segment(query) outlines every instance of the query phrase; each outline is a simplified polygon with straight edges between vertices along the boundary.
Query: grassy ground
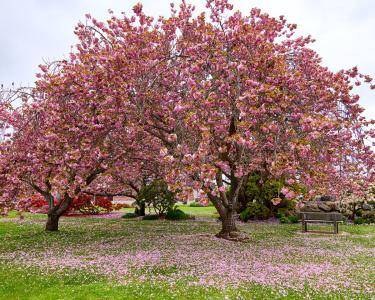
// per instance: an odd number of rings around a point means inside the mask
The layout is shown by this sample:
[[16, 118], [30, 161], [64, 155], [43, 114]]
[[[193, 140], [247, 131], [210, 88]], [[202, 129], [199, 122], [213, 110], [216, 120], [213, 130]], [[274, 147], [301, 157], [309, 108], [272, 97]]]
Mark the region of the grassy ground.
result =
[[[202, 217], [203, 218], [217, 218], [218, 216], [215, 207], [211, 206], [203, 207], [191, 207], [187, 205], [178, 204], [177, 207], [186, 213], [194, 216], [198, 218]], [[134, 208], [125, 208], [120, 211], [129, 212], [134, 212]], [[151, 208], [151, 213], [154, 213], [152, 209]], [[150, 210], [146, 209], [147, 213]]]
[[[248, 233], [250, 238], [248, 242], [238, 243], [217, 239], [213, 236], [221, 227], [213, 218], [183, 221], [150, 221], [98, 218], [62, 218], [60, 231], [55, 233], [44, 232], [45, 215], [27, 215], [24, 221], [19, 221], [13, 213], [12, 218], [0, 219], [0, 299], [308, 299], [374, 299], [375, 257], [375, 226], [341, 226], [341, 235], [299, 234], [299, 225], [259, 224], [241, 224], [240, 229]], [[213, 208], [197, 208], [183, 207], [184, 211], [198, 216], [211, 217], [214, 213]]]

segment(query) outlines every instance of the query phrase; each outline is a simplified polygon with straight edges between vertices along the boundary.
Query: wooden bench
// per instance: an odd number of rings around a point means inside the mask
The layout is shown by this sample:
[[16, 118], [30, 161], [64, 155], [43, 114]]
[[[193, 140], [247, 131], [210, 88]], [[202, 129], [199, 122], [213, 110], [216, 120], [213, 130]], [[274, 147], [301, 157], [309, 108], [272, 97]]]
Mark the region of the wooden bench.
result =
[[333, 224], [333, 232], [315, 231], [309, 231], [311, 232], [326, 233], [330, 233], [337, 234], [338, 232], [338, 223], [342, 222], [343, 220], [343, 215], [339, 213], [335, 212], [334, 213], [314, 212], [302, 212], [301, 211], [300, 216], [302, 220], [302, 232], [308, 232], [307, 227], [307, 223], [324, 223]]

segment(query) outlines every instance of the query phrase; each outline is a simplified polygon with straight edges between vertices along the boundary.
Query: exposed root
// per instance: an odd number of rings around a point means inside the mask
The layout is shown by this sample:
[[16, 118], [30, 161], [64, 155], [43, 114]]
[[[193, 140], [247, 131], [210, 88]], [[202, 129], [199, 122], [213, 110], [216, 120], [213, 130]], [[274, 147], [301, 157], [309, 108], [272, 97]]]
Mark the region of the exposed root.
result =
[[232, 241], [239, 242], [244, 242], [249, 240], [249, 237], [247, 233], [236, 230], [237, 231], [224, 232], [220, 232], [217, 234], [216, 235], [217, 238], [220, 238]]

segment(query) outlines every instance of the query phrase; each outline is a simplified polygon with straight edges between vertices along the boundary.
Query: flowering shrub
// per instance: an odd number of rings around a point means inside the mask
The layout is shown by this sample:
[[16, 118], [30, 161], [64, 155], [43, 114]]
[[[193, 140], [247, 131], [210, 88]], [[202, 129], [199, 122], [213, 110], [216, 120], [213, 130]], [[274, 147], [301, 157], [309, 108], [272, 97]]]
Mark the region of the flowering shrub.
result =
[[113, 211], [112, 199], [110, 197], [98, 196], [93, 196], [85, 194], [82, 194], [74, 198], [73, 202], [68, 212], [68, 213], [74, 211], [78, 211], [84, 214], [97, 214], [101, 212], [108, 212]]
[[43, 197], [39, 195], [33, 195], [29, 198], [25, 198], [20, 201], [19, 202], [17, 207], [16, 208], [21, 211], [26, 211], [34, 213], [47, 213], [48, 211], [48, 204], [44, 197]]
[[[112, 211], [116, 209], [122, 208], [121, 205], [113, 205], [111, 197], [97, 196], [93, 196], [85, 194], [80, 194], [79, 196], [75, 197], [71, 205], [65, 214], [66, 215], [77, 212], [84, 214], [97, 214], [101, 212], [108, 212]], [[19, 210], [26, 211], [36, 213], [48, 213], [48, 203], [42, 196], [34, 195], [29, 198], [23, 200], [19, 204]], [[55, 204], [56, 204], [57, 200], [54, 200]]]

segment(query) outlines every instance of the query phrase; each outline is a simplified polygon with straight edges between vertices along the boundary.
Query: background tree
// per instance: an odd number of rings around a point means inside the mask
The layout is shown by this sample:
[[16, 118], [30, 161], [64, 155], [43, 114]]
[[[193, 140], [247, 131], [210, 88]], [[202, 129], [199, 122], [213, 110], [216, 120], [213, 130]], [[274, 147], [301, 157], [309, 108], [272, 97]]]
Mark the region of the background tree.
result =
[[[75, 62], [76, 57], [69, 62], [65, 61], [61, 62], [51, 71], [45, 66], [41, 66], [43, 73], [35, 88], [31, 91], [29, 102], [25, 100], [22, 106], [12, 112], [11, 127], [13, 131], [10, 138], [2, 144], [4, 150], [3, 163], [3, 175], [7, 180], [3, 197], [15, 197], [15, 193], [9, 193], [9, 190], [19, 190], [19, 185], [25, 185], [42, 195], [49, 204], [48, 220], [46, 230], [57, 230], [59, 219], [69, 207], [75, 197], [81, 193], [94, 181], [96, 177], [110, 168], [113, 163], [123, 158], [125, 154], [132, 153], [134, 145], [138, 145], [137, 138], [137, 133], [130, 128], [125, 128], [124, 114], [118, 112], [115, 98], [104, 92], [109, 87], [93, 80], [102, 80], [103, 70], [96, 63], [96, 58], [92, 55], [93, 60], [88, 62], [85, 52], [81, 63]], [[120, 135], [124, 145], [117, 144]], [[85, 82], [89, 75], [91, 80]]]

